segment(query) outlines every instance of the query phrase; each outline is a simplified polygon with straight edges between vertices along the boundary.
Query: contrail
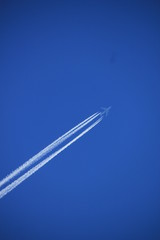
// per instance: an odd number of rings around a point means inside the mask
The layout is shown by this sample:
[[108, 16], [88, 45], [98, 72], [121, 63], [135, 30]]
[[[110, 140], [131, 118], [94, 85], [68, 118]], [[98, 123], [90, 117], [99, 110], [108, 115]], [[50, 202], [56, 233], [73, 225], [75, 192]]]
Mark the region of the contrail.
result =
[[93, 128], [99, 123], [102, 121], [103, 117], [102, 115], [98, 120], [85, 130], [68, 143], [64, 146], [62, 147], [54, 153], [52, 154], [41, 162], [24, 174], [12, 183], [10, 184], [6, 187], [0, 191], [0, 198], [4, 197], [5, 195], [15, 188], [20, 184], [34, 173], [51, 160], [56, 156], [63, 151], [73, 143], [76, 141]]
[[23, 171], [30, 167], [32, 165], [40, 159], [45, 155], [51, 151], [75, 133], [92, 121], [96, 118], [101, 115], [101, 112], [97, 112], [86, 119], [80, 123], [63, 135], [49, 145], [38, 153], [31, 158], [15, 170], [12, 172], [10, 174], [0, 181], [0, 187], [1, 187], [9, 181], [11, 180], [18, 175]]
[[[110, 107], [101, 112], [97, 112], [86, 119], [67, 132], [49, 145], [34, 156], [6, 177], [0, 181], [0, 187], [7, 183], [8, 181], [12, 181], [11, 183], [6, 186], [4, 186], [0, 192], [0, 199], [16, 187], [30, 176], [47, 163], [65, 149], [93, 128], [100, 122], [101, 122], [105, 113], [107, 117]], [[94, 123], [91, 125], [72, 140], [46, 158], [42, 160], [42, 157], [51, 151], [70, 137], [93, 121], [94, 119]], [[37, 161], [40, 160], [40, 163], [39, 163], [28, 170], [27, 169]], [[25, 173], [19, 177], [18, 176], [22, 171], [25, 171]], [[14, 179], [15, 177], [18, 177], [15, 181]]]

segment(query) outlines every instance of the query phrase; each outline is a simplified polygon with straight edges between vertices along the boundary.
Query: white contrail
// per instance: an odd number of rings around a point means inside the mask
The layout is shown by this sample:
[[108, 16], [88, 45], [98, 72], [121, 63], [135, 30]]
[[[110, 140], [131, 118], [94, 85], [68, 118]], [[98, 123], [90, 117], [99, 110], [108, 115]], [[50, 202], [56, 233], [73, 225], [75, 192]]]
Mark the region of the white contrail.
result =
[[0, 191], [0, 198], [4, 197], [5, 195], [15, 188], [30, 176], [47, 163], [61, 152], [63, 151], [73, 143], [76, 141], [85, 134], [97, 125], [103, 118], [103, 116], [101, 116], [98, 120], [81, 133], [68, 143], [64, 146], [58, 150], [54, 153], [52, 154], [41, 162], [32, 168], [16, 180], [10, 184]]
[[85, 126], [96, 118], [102, 114], [99, 112], [97, 112], [89, 117], [85, 120], [80, 123], [63, 135], [49, 145], [38, 153], [31, 158], [19, 167], [12, 172], [10, 174], [0, 181], [0, 187], [1, 187], [9, 181], [11, 180], [18, 175], [23, 171], [30, 167], [32, 165], [40, 159], [45, 155], [51, 151], [60, 144], [71, 136]]

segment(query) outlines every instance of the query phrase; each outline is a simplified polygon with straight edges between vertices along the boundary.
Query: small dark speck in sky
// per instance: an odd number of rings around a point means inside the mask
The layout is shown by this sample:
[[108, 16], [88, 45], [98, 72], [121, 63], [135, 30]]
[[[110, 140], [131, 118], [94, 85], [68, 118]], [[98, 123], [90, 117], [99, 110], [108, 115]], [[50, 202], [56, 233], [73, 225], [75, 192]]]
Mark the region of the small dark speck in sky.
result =
[[112, 53], [109, 60], [110, 64], [114, 64], [116, 62], [117, 58], [117, 56], [115, 52], [112, 52]]

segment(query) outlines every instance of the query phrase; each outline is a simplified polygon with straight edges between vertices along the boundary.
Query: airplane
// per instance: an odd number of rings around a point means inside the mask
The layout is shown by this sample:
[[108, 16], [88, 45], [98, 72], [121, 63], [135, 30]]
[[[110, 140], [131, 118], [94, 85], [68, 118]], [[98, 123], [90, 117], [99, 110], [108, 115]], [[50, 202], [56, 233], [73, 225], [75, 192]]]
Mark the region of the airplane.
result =
[[108, 114], [110, 109], [111, 109], [111, 106], [110, 106], [107, 108], [102, 107], [100, 108], [104, 111], [102, 112], [101, 113], [102, 116], [106, 115], [106, 118]]

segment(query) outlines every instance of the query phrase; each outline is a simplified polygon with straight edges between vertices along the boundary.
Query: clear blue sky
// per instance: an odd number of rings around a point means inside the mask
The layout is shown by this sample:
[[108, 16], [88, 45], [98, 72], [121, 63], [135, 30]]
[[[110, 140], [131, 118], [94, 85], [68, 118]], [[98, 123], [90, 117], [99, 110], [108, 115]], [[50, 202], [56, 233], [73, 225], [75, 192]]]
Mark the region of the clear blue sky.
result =
[[0, 1], [0, 23], [1, 27], [0, 48], [0, 153], [0, 178], [2, 178], [55, 139], [75, 125], [104, 106], [113, 105], [109, 116], [93, 130], [86, 135], [0, 201], [0, 240], [52, 239], [57, 240], [122, 240], [156, 240], [160, 239], [160, 107], [160, 3], [154, 0], [150, 1], [87, 1]]

